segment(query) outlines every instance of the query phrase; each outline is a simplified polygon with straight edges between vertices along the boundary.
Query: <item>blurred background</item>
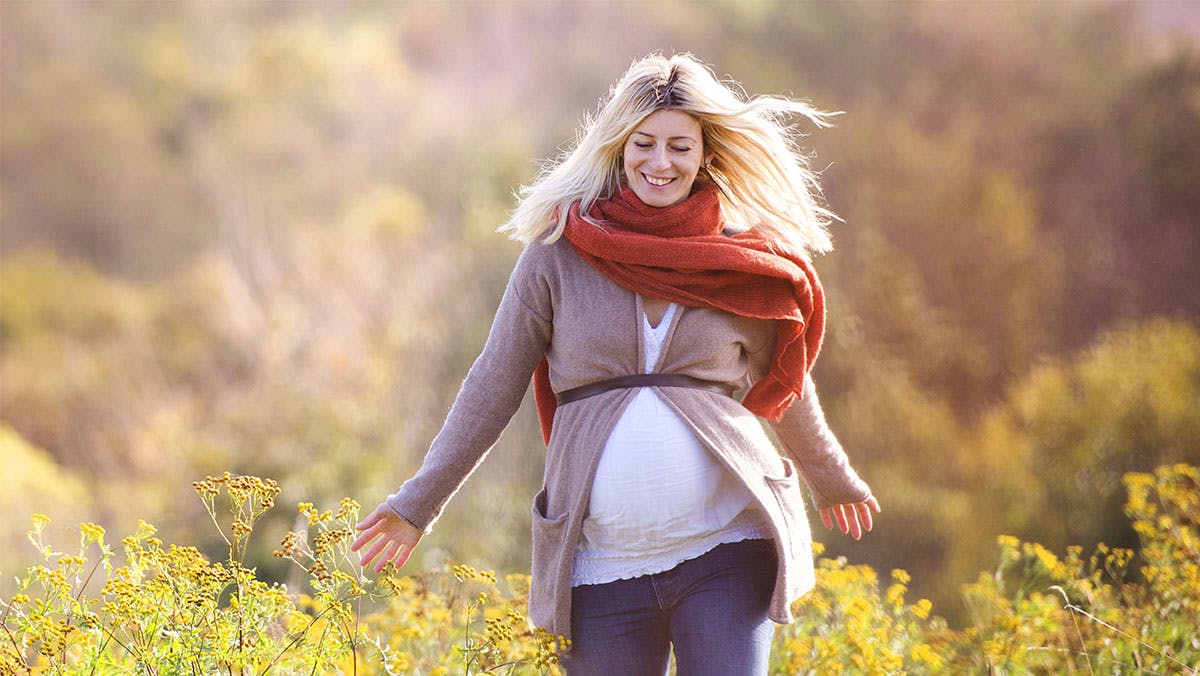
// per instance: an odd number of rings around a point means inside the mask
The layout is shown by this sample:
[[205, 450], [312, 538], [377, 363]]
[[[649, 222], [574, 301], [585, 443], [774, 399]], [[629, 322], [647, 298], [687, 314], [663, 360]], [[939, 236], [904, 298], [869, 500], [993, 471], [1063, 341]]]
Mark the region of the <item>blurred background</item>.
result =
[[[1193, 2], [820, 3], [731, 1], [698, 3], [406, 2], [8, 2], [0, 5], [0, 470], [1, 592], [37, 555], [24, 539], [31, 513], [49, 514], [70, 552], [79, 520], [102, 523], [116, 543], [143, 519], [158, 525], [162, 539], [225, 554], [189, 482], [225, 470], [274, 478], [284, 487], [273, 517], [257, 528], [259, 573], [281, 580], [288, 572], [269, 552], [292, 525], [298, 500], [329, 506], [350, 495], [370, 509], [418, 466], [485, 334], [519, 245], [494, 232], [514, 203], [512, 193], [565, 145], [598, 99], [633, 60], [652, 51], [690, 51], [753, 93], [786, 94], [841, 112], [837, 127], [809, 136], [831, 208], [845, 220], [834, 228], [836, 251], [817, 262], [830, 297], [830, 332], [815, 374], [831, 424], [884, 505], [875, 533], [858, 544], [817, 531], [834, 556], [913, 573], [913, 593], [934, 598], [936, 614], [959, 614], [958, 585], [994, 567], [995, 537], [1005, 532], [1049, 546], [1136, 543], [1122, 513], [1121, 473], [1173, 462], [1200, 463], [1200, 10]], [[542, 446], [528, 401], [490, 457], [455, 499], [410, 568], [446, 558], [506, 571], [528, 570], [528, 503], [541, 481]]]

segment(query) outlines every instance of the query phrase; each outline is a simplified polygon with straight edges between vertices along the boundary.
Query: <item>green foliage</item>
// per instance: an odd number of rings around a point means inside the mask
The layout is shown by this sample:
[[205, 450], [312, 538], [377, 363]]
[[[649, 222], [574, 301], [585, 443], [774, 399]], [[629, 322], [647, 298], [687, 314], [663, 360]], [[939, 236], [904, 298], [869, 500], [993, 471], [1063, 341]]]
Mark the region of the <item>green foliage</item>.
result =
[[927, 598], [909, 604], [905, 598], [911, 578], [906, 571], [896, 569], [891, 572], [889, 585], [882, 592], [877, 574], [872, 568], [862, 565], [849, 565], [843, 556], [835, 559], [823, 558], [818, 561], [816, 588], [793, 605], [798, 621], [776, 629], [770, 673], [781, 675], [843, 673], [937, 673], [945, 663], [950, 649], [944, 620], [930, 616], [932, 604]]
[[[29, 538], [45, 561], [27, 571], [16, 594], [1, 603], [5, 636], [0, 639], [0, 673], [241, 673], [483, 674], [558, 673], [557, 638], [530, 625], [525, 616], [529, 576], [509, 574], [502, 584], [493, 572], [460, 565], [401, 578], [389, 569], [374, 582], [367, 580], [348, 548], [360, 505], [345, 498], [334, 511], [300, 503], [303, 530], [287, 532], [275, 554], [305, 573], [311, 593], [261, 581], [244, 563], [247, 542], [280, 491], [274, 481], [226, 474], [193, 484], [230, 554], [215, 564], [193, 547], [165, 545], [148, 522], [122, 541], [124, 562], [106, 542], [103, 527], [82, 523], [77, 554], [57, 552], [42, 539], [48, 518], [36, 514]], [[794, 604], [795, 622], [775, 630], [771, 674], [966, 673], [1198, 673], [1200, 653], [1193, 630], [1200, 621], [1200, 468], [1176, 464], [1124, 477], [1130, 495], [1125, 508], [1141, 541], [1140, 552], [1101, 545], [1088, 557], [1074, 545], [1061, 558], [1041, 545], [1001, 535], [998, 567], [962, 589], [971, 622], [958, 631], [934, 615], [930, 600], [907, 601], [910, 574], [894, 569], [885, 588], [874, 569], [838, 558], [819, 558], [816, 588]]]
[[[281, 490], [273, 480], [225, 474], [192, 484], [222, 539], [228, 544], [228, 558], [214, 563], [193, 546], [165, 545], [152, 525], [142, 520], [134, 534], [122, 539], [123, 562], [105, 540], [105, 529], [93, 523], [81, 524], [77, 554], [58, 552], [42, 538], [49, 517], [35, 514], [29, 539], [45, 562], [28, 569], [2, 613], [5, 635], [0, 643], [0, 674], [142, 673], [147, 674], [216, 673], [260, 674], [275, 673], [450, 673], [556, 673], [555, 637], [528, 626], [523, 611], [529, 576], [512, 576], [508, 583], [519, 593], [501, 592], [495, 574], [460, 565], [443, 574], [398, 578], [389, 570], [370, 583], [349, 548], [360, 505], [345, 498], [335, 513], [303, 502], [298, 508], [308, 528], [287, 533], [274, 555], [294, 564], [307, 575], [311, 595], [262, 580], [244, 563], [250, 538]], [[383, 600], [378, 611], [363, 613], [360, 606], [374, 595]]]
[[[991, 492], [1022, 518], [1009, 521], [1022, 531], [1034, 529], [1051, 545], [1059, 548], [1071, 542], [1107, 541], [1131, 546], [1134, 535], [1121, 525], [1121, 474], [1131, 471], [1147, 471], [1160, 464], [1179, 462], [1200, 463], [1200, 421], [1195, 414], [1200, 398], [1200, 332], [1187, 323], [1158, 320], [1112, 332], [1071, 363], [1046, 362], [1011, 389], [1006, 406], [999, 407], [983, 425], [982, 451], [976, 456], [987, 464], [981, 471], [994, 477]], [[1057, 520], [1053, 523], [1040, 523], [1043, 514], [1068, 513], [1084, 503], [1097, 518]], [[1057, 480], [1034, 493], [1026, 489], [1042, 474]]]
[[[1200, 472], [1192, 465], [1156, 467], [1153, 474], [1129, 473], [1123, 478], [1130, 493], [1125, 508], [1142, 545], [1138, 551], [1099, 544], [1094, 554], [1085, 557], [1083, 547], [1070, 546], [1062, 559], [1039, 544], [1022, 543], [1011, 536], [1000, 536], [1000, 563], [994, 574], [980, 576], [978, 583], [964, 587], [964, 597], [972, 616], [972, 625], [962, 636], [983, 649], [976, 653], [962, 651], [964, 662], [977, 670], [998, 670], [1003, 673], [1090, 671], [1094, 673], [1121, 673], [1132, 670], [1154, 673], [1196, 673], [1200, 666], [1200, 648], [1195, 639], [1195, 627], [1200, 625], [1200, 556], [1200, 490]], [[1141, 558], [1141, 570], [1131, 567]]]

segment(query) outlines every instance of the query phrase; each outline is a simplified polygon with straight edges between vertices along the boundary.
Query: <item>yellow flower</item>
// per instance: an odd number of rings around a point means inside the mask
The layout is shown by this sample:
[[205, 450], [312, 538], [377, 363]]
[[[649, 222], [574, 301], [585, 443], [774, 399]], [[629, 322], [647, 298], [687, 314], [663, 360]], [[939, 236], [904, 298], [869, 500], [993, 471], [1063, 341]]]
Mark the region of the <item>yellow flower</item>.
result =
[[936, 669], [941, 667], [945, 660], [939, 655], [927, 644], [922, 643], [914, 647], [910, 654], [911, 659], [915, 662], [922, 662], [927, 664]]
[[334, 518], [341, 519], [345, 518], [353, 514], [357, 514], [361, 507], [359, 503], [348, 497], [344, 497], [339, 504], [339, 509]]
[[105, 529], [97, 524], [88, 522], [80, 524], [80, 528], [81, 538], [84, 544], [93, 543], [100, 543], [105, 535]]
[[403, 673], [411, 667], [412, 660], [409, 654], [401, 651], [392, 654], [388, 659], [388, 667], [390, 671]]
[[1046, 572], [1053, 573], [1055, 570], [1060, 568], [1060, 564], [1056, 556], [1043, 546], [1035, 543], [1025, 545], [1025, 554], [1028, 556], [1032, 555]]

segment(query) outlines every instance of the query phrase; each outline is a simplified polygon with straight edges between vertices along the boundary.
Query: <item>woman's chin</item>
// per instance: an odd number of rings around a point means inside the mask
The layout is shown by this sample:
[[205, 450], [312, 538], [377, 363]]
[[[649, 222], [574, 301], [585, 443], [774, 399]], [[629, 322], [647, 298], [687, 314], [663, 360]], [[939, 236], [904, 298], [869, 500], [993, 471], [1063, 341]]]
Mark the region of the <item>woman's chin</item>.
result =
[[648, 187], [634, 190], [634, 192], [645, 205], [653, 207], [660, 208], [671, 206], [681, 201], [687, 195], [679, 195], [677, 190], [666, 191], [658, 190]]

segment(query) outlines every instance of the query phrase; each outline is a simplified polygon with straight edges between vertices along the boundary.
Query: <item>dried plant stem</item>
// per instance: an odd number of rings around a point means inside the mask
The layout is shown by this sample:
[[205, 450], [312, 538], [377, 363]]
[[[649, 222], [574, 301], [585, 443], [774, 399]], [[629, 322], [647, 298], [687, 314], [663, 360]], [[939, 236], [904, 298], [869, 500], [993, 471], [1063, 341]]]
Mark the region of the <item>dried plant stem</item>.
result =
[[[1177, 659], [1163, 650], [1119, 628], [1104, 621], [1081, 608], [1071, 603], [1064, 589], [1057, 584], [1049, 588], [1058, 592], [1063, 596], [1065, 603], [1064, 608], [1070, 611], [1084, 616], [1104, 627], [1134, 641], [1158, 654], [1183, 668], [1186, 675], [1194, 676], [1198, 673], [1195, 668]], [[1091, 670], [1090, 658], [1088, 659], [1089, 671]], [[1077, 633], [1079, 633], [1078, 624], [1076, 624]], [[1086, 648], [1083, 654], [1087, 655]], [[1080, 632], [1081, 642], [1082, 637]]]

